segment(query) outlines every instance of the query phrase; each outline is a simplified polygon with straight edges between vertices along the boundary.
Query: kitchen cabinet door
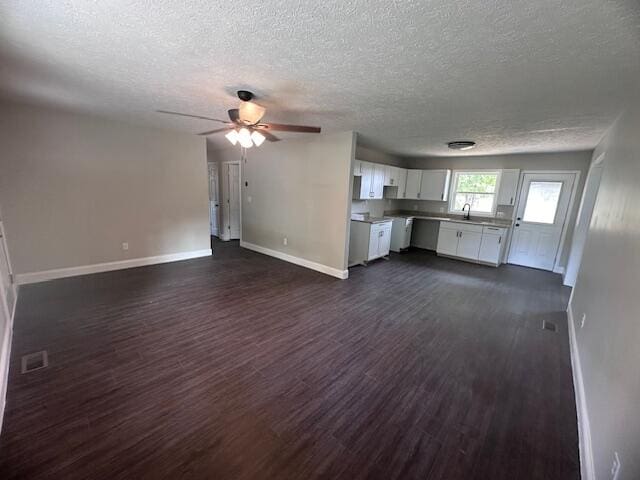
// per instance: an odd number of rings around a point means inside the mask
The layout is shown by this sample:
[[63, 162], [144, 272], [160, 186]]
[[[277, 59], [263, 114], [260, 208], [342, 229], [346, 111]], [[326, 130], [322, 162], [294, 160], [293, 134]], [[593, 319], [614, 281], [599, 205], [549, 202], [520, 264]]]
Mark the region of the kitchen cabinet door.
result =
[[410, 169], [412, 170], [407, 170], [407, 174], [405, 194], [404, 198], [411, 199], [420, 199], [420, 191], [422, 175], [422, 170]]
[[442, 201], [447, 201], [451, 171], [449, 170], [423, 170], [422, 172], [419, 198], [423, 200]]
[[369, 245], [367, 260], [371, 260], [378, 257], [380, 232], [381, 230], [378, 224], [371, 224], [370, 230]]
[[362, 174], [362, 169], [361, 171], [362, 166], [362, 162], [363, 161], [355, 159], [357, 160], [354, 160], [353, 169], [353, 175], [356, 176], [361, 176]]
[[517, 190], [520, 174], [520, 170], [516, 169], [504, 169], [501, 173], [497, 205], [507, 205], [514, 206], [517, 194]]
[[375, 199], [382, 199], [384, 191], [384, 185], [386, 166], [378, 164], [372, 164], [373, 171], [371, 191], [372, 195], [371, 194], [370, 198]]
[[360, 199], [369, 199], [373, 197], [372, 185], [374, 172], [374, 168], [373, 164], [366, 162], [361, 162], [361, 174], [360, 183], [361, 187], [360, 192]]
[[406, 198], [406, 194], [405, 192], [406, 188], [407, 176], [407, 170], [402, 168], [397, 168], [397, 193], [395, 198], [402, 199]]
[[500, 256], [502, 244], [502, 236], [497, 234], [483, 233], [482, 240], [479, 252], [478, 260], [485, 262], [496, 264], [500, 263]]
[[459, 236], [459, 232], [457, 229], [445, 228], [441, 225], [439, 231], [437, 245], [436, 249], [438, 254], [439, 253], [453, 256], [457, 255]]
[[379, 243], [378, 248], [378, 256], [385, 256], [389, 255], [391, 238], [391, 227], [387, 224], [382, 224], [385, 226], [380, 229]]
[[481, 232], [465, 231], [460, 231], [457, 250], [457, 256], [469, 259], [478, 260], [479, 252], [483, 235]]
[[397, 181], [397, 175], [395, 171], [396, 167], [391, 166], [387, 165], [385, 168], [384, 186], [395, 186]]

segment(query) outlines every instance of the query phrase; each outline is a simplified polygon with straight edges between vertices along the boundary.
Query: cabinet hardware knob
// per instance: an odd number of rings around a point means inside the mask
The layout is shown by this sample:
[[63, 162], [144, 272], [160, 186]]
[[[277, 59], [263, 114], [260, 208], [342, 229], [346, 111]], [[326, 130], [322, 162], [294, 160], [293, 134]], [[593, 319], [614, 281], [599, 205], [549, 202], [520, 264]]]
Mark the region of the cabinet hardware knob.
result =
[[516, 223], [515, 226], [518, 227], [521, 225], [518, 223]]

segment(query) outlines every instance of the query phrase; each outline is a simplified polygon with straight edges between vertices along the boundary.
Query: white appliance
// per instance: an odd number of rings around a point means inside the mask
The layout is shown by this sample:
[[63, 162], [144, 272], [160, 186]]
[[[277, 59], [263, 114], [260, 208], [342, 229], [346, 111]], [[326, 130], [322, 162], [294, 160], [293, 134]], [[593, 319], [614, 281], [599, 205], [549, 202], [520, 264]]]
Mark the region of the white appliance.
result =
[[391, 236], [390, 251], [399, 252], [408, 248], [410, 244], [413, 224], [413, 218], [409, 217], [390, 217], [392, 220], [392, 227]]

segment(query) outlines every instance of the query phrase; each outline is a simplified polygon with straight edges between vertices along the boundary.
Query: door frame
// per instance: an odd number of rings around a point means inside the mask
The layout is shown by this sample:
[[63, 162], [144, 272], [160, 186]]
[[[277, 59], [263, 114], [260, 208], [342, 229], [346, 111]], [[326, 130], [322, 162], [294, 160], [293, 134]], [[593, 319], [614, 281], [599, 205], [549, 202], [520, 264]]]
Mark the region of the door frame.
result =
[[564, 220], [559, 243], [556, 252], [552, 272], [563, 274], [565, 267], [559, 265], [561, 253], [564, 249], [567, 234], [569, 226], [569, 221], [573, 211], [578, 187], [580, 182], [581, 170], [530, 170], [521, 170], [516, 197], [514, 204], [512, 216], [512, 225], [510, 229], [508, 244], [506, 247], [505, 263], [511, 264], [509, 260], [512, 244], [514, 224], [522, 193], [525, 174], [574, 174], [574, 180], [570, 196], [566, 215]]
[[[223, 168], [223, 175], [225, 175], [223, 182], [229, 182], [228, 176], [228, 172], [224, 172], [224, 167], [230, 164], [234, 164], [238, 165], [238, 182], [239, 204], [239, 229], [240, 233], [239, 238], [242, 242], [242, 162], [239, 160], [235, 160], [233, 161], [224, 161], [220, 163]], [[228, 229], [222, 228], [224, 234], [220, 236], [221, 239], [226, 241], [230, 240], [228, 232]], [[223, 222], [226, 226], [226, 215], [224, 215]]]

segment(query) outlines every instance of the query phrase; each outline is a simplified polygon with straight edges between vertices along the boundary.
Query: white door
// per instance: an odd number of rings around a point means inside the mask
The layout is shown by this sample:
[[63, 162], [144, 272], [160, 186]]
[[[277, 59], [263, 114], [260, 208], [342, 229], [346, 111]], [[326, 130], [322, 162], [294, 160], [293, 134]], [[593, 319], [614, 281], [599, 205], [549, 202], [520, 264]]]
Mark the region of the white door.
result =
[[408, 170], [407, 175], [405, 193], [405, 198], [410, 199], [417, 199], [419, 198], [421, 182], [422, 172], [421, 170]]
[[553, 270], [554, 265], [563, 229], [565, 223], [572, 190], [575, 179], [575, 174], [552, 173], [526, 173], [523, 180], [521, 193], [517, 208], [516, 220], [509, 256], [509, 263], [547, 270]]
[[209, 164], [208, 168], [209, 174], [209, 186], [210, 220], [210, 234], [214, 236], [219, 236], [219, 192], [218, 169], [218, 164]]
[[227, 212], [226, 221], [228, 234], [227, 239], [240, 239], [240, 191], [239, 164], [234, 164], [230, 163], [226, 165], [228, 186], [227, 191], [226, 206]]
[[375, 224], [371, 224], [370, 231], [369, 246], [367, 260], [371, 260], [377, 258], [379, 250], [379, 245], [380, 241], [379, 241], [381, 229], [379, 225]]

